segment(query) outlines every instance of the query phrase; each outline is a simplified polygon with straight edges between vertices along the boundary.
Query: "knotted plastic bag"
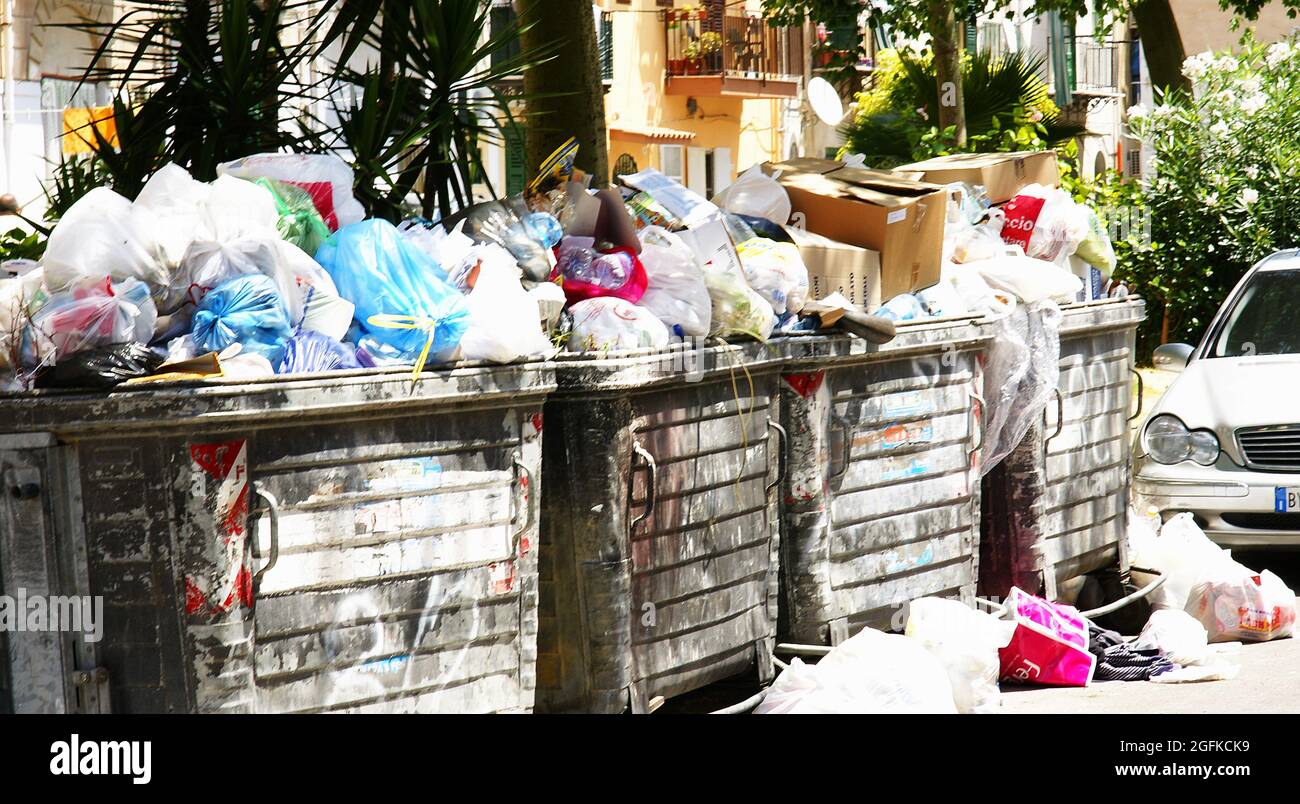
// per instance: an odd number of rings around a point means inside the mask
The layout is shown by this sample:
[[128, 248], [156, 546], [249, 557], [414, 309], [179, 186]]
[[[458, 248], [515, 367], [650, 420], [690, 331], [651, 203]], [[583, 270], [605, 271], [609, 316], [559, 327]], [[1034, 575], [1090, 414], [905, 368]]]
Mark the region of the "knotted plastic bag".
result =
[[573, 351], [613, 351], [666, 346], [669, 340], [669, 334], [664, 324], [646, 309], [622, 299], [610, 297], [599, 297], [579, 302], [572, 306], [573, 328], [568, 347]]
[[739, 176], [731, 185], [717, 193], [712, 200], [715, 205], [733, 213], [764, 218], [782, 226], [790, 220], [792, 205], [787, 191], [777, 180], [765, 174], [759, 166], [755, 165]]
[[193, 340], [199, 352], [221, 352], [236, 343], [242, 344], [244, 352], [259, 355], [274, 366], [280, 363], [292, 332], [273, 279], [259, 274], [236, 277], [219, 285], [204, 296], [194, 316]]
[[749, 285], [771, 304], [775, 314], [796, 313], [802, 310], [808, 296], [809, 283], [808, 272], [797, 247], [791, 243], [783, 243], [760, 237], [756, 237], [739, 244], [736, 249]]
[[[106, 278], [98, 281], [83, 280], [69, 289], [52, 295], [44, 305], [32, 315], [31, 330], [37, 354], [48, 355], [52, 350], [55, 361], [86, 350], [130, 342], [147, 343], [151, 340], [157, 315], [148, 286], [133, 278], [114, 283]], [[29, 367], [36, 367], [28, 357]]]
[[362, 334], [395, 350], [404, 360], [416, 363], [417, 373], [427, 359], [448, 360], [458, 346], [469, 324], [469, 313], [465, 297], [441, 278], [443, 273], [432, 259], [405, 240], [391, 223], [377, 218], [342, 227], [321, 248], [315, 257], [333, 279], [340, 295], [356, 306], [355, 316]]
[[107, 187], [99, 187], [92, 190], [72, 205], [52, 230], [42, 262], [47, 286], [52, 290], [60, 291], [86, 279], [98, 281], [107, 276], [117, 281], [133, 279], [146, 283], [152, 293], [160, 293], [168, 286], [170, 277], [165, 260], [152, 235], [140, 229], [140, 219], [133, 215], [131, 202]]

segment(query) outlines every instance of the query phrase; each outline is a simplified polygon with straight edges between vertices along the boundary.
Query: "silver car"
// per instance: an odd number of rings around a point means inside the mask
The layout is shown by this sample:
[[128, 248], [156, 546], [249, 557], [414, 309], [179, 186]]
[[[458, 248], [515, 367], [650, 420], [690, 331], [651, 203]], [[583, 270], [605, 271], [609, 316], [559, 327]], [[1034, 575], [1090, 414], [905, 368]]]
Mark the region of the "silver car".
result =
[[1251, 268], [1233, 290], [1212, 321], [1199, 345], [1169, 344], [1156, 349], [1155, 366], [1182, 372], [1152, 409], [1135, 436], [1134, 495], [1139, 512], [1153, 505], [1165, 518], [1187, 510], [1212, 540], [1226, 546], [1300, 547], [1300, 249], [1275, 253]]

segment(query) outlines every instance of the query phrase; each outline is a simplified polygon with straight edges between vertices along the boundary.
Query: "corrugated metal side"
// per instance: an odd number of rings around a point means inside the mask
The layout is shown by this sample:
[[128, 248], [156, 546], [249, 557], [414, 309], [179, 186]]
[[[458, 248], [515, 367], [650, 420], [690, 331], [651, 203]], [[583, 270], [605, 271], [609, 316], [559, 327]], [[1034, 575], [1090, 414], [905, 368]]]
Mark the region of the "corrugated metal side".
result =
[[740, 377], [736, 386], [728, 382], [703, 383], [634, 398], [633, 438], [655, 460], [657, 485], [654, 511], [646, 512], [648, 471], [633, 473], [630, 512], [647, 517], [630, 535], [633, 680], [645, 697], [671, 697], [744, 672], [769, 657], [774, 637], [777, 599], [778, 517], [775, 498], [766, 489], [776, 478], [777, 453], [768, 421], [779, 421], [775, 376]]
[[[345, 424], [312, 428], [310, 440], [296, 427], [260, 432], [253, 441], [252, 478], [279, 500], [279, 558], [258, 586], [256, 604], [256, 709], [266, 712], [487, 712], [531, 710], [533, 702], [536, 625], [536, 525], [528, 512], [537, 489], [528, 479], [540, 477], [540, 447], [533, 417], [541, 411], [501, 410], [398, 418], [372, 425]], [[266, 515], [257, 520], [259, 542], [266, 553]], [[516, 456], [528, 472], [515, 467]]]
[[873, 362], [836, 368], [832, 358], [813, 363], [829, 368], [785, 375], [783, 411], [790, 439], [782, 570], [782, 635], [797, 642], [838, 643], [863, 627], [894, 628], [902, 626], [902, 605], [925, 595], [973, 597], [977, 574], [979, 487], [971, 456], [978, 439], [978, 395], [983, 381], [974, 349], [954, 345], [960, 327], [946, 334], [933, 333], [905, 355], [879, 354]]
[[[777, 479], [776, 431], [768, 422], [778, 422], [777, 361], [763, 344], [744, 344], [654, 355], [619, 355], [606, 360], [576, 360], [558, 372], [559, 393], [548, 399], [542, 541], [538, 709], [543, 711], [644, 712], [654, 697], [671, 697], [756, 668], [763, 679], [770, 675], [777, 606], [778, 517], [776, 495], [768, 490]], [[650, 511], [651, 462], [656, 500]]]
[[[1131, 457], [1128, 418], [1132, 411], [1134, 353], [1134, 328], [1141, 317], [1133, 317], [1129, 327], [1088, 332], [1062, 333], [1060, 382], [1062, 418], [1058, 420], [1055, 400], [1049, 401], [1045, 429], [1045, 478], [1042, 547], [1044, 567], [1052, 567], [1057, 582], [1117, 563], [1124, 534]], [[1065, 326], [1071, 313], [1067, 309]]]

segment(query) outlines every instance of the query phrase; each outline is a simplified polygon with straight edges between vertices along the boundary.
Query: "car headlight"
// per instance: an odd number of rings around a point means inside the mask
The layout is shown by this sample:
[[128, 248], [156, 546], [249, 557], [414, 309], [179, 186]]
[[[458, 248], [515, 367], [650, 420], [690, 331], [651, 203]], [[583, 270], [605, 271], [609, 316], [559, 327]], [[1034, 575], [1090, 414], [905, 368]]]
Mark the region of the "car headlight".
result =
[[1160, 464], [1175, 464], [1189, 459], [1201, 465], [1211, 465], [1217, 460], [1220, 450], [1220, 445], [1214, 433], [1208, 430], [1189, 430], [1183, 422], [1175, 416], [1166, 414], [1153, 418], [1147, 425], [1144, 432], [1144, 441], [1147, 454]]

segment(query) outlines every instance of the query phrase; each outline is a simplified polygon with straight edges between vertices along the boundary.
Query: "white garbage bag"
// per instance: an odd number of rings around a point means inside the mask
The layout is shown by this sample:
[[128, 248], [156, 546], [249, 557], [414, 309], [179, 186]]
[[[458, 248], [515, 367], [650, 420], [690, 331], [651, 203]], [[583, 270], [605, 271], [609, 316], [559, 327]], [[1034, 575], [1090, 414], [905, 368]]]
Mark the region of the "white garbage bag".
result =
[[776, 679], [764, 701], [755, 710], [756, 714], [850, 713], [863, 714], [907, 713], [953, 714], [957, 712], [948, 675], [940, 661], [917, 640], [867, 628], [833, 649], [814, 667], [792, 665]]
[[353, 195], [354, 174], [351, 168], [338, 156], [331, 154], [307, 154], [263, 153], [242, 158], [218, 166], [219, 178], [227, 175], [248, 180], [264, 177], [292, 184], [304, 189], [308, 192], [326, 224], [332, 231], [365, 218], [365, 210]]
[[768, 219], [779, 225], [785, 225], [790, 219], [792, 207], [788, 193], [777, 180], [766, 175], [759, 166], [755, 165], [743, 173], [729, 186], [718, 192], [711, 200], [717, 206], [733, 214], [746, 215]]
[[661, 348], [667, 345], [670, 337], [666, 326], [647, 309], [615, 297], [597, 297], [581, 301], [569, 308], [573, 318], [573, 327], [567, 347], [572, 351], [615, 351], [651, 347]]
[[1209, 656], [1207, 631], [1195, 618], [1181, 610], [1166, 609], [1153, 611], [1134, 644], [1137, 649], [1158, 649], [1175, 663], [1181, 665], [1198, 665]]
[[1015, 623], [998, 619], [990, 614], [973, 609], [958, 600], [927, 597], [909, 603], [905, 635], [918, 641], [943, 664], [950, 682], [955, 705], [959, 713], [995, 713], [1001, 703], [998, 682], [1000, 666], [999, 650], [1009, 643], [1016, 627]]
[[647, 273], [648, 287], [639, 304], [650, 311], [672, 330], [679, 330], [682, 336], [704, 337], [709, 334], [712, 312], [712, 302], [703, 272], [693, 250], [678, 236], [659, 226], [648, 226], [639, 232], [642, 249], [640, 259]]
[[1207, 632], [1209, 642], [1262, 641], [1290, 637], [1293, 633], [1296, 614], [1296, 595], [1278, 576], [1267, 570], [1256, 573], [1238, 564], [1233, 568], [1225, 564], [1218, 567], [1222, 574], [1216, 579], [1202, 581], [1192, 588], [1186, 611], [1198, 619]]
[[146, 283], [155, 295], [167, 289], [170, 278], [164, 258], [158, 250], [153, 233], [140, 231], [138, 217], [132, 214], [132, 202], [107, 187], [97, 187], [76, 201], [56, 224], [49, 238], [42, 262], [47, 287], [52, 291], [61, 291], [85, 279], [98, 280], [108, 277], [118, 281], [132, 279]]
[[467, 360], [485, 360], [500, 363], [509, 363], [524, 356], [543, 354], [553, 347], [541, 329], [541, 318], [536, 299], [522, 288], [513, 258], [507, 265], [497, 261], [485, 261], [480, 264], [474, 286], [466, 298], [470, 322], [460, 342], [462, 357]]
[[1064, 304], [1074, 302], [1083, 287], [1080, 278], [1067, 269], [1042, 260], [1021, 256], [999, 256], [994, 258], [974, 261], [952, 266], [952, 272], [958, 275], [973, 271], [978, 273], [990, 287], [1008, 292], [1027, 304], [1048, 300]]

